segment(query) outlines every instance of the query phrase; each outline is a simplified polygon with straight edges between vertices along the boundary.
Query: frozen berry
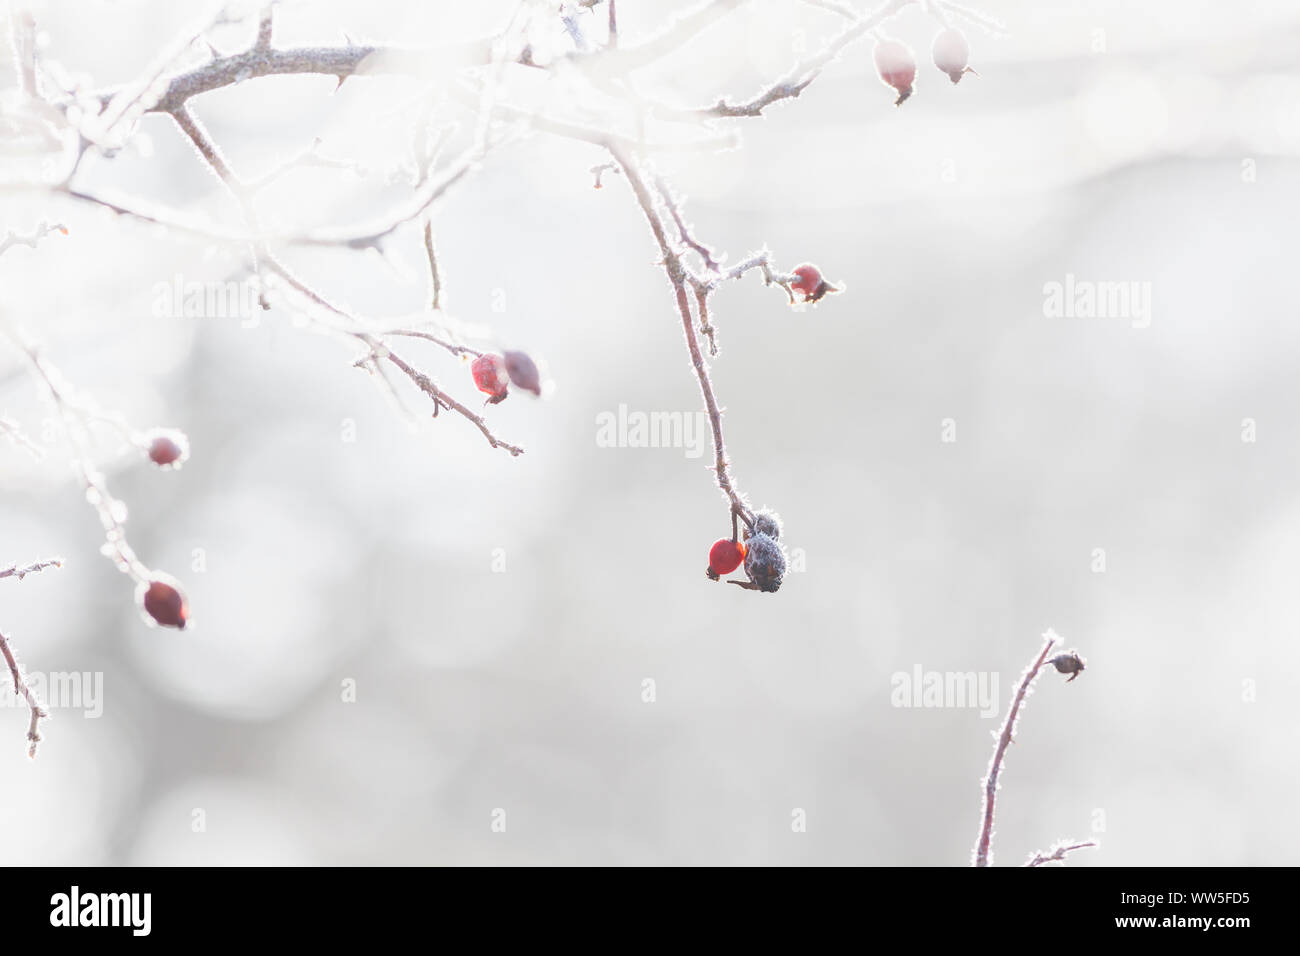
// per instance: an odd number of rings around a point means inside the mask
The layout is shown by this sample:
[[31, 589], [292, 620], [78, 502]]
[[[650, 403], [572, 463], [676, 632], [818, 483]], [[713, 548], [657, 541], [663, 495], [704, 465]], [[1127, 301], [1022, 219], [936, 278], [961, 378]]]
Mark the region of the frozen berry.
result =
[[187, 437], [181, 431], [157, 429], [145, 435], [144, 440], [149, 458], [154, 464], [164, 468], [178, 468], [189, 456], [189, 445]]
[[1076, 651], [1071, 651], [1054, 656], [1049, 661], [1059, 673], [1070, 675], [1067, 682], [1073, 681], [1077, 676], [1085, 670], [1085, 662]]
[[953, 83], [957, 84], [965, 73], [974, 71], [968, 66], [969, 54], [969, 44], [963, 32], [958, 29], [949, 27], [937, 34], [932, 45], [932, 57], [937, 68], [948, 75]]
[[721, 575], [730, 573], [738, 568], [745, 559], [746, 547], [743, 542], [726, 539], [720, 539], [713, 544], [710, 550], [709, 557], [708, 572], [710, 577], [716, 580]]
[[754, 534], [763, 534], [775, 540], [780, 539], [782, 528], [781, 520], [778, 514], [768, 509], [763, 509], [755, 514], [752, 528], [747, 533], [747, 537]]
[[176, 580], [165, 574], [155, 573], [149, 581], [140, 585], [136, 596], [147, 615], [158, 625], [183, 629], [186, 625], [189, 615], [188, 603]]
[[916, 64], [913, 52], [906, 44], [896, 40], [883, 40], [877, 43], [874, 52], [874, 59], [878, 74], [883, 82], [897, 91], [898, 95], [894, 105], [899, 106], [912, 95], [916, 73]]
[[794, 268], [793, 273], [797, 278], [791, 282], [791, 289], [802, 297], [802, 301], [812, 303], [817, 302], [829, 292], [839, 291], [834, 287], [828, 284], [817, 267], [811, 264], [804, 264]]
[[786, 556], [784, 550], [777, 540], [765, 534], [753, 533], [747, 541], [744, 565], [746, 573], [755, 589], [765, 592], [776, 592], [781, 586], [786, 568]]
[[502, 356], [490, 353], [484, 353], [476, 358], [471, 365], [471, 370], [476, 387], [489, 396], [488, 401], [494, 404], [502, 401], [507, 397], [509, 380], [507, 375], [505, 362]]
[[537, 395], [541, 394], [541, 383], [539, 370], [532, 358], [524, 352], [514, 351], [506, 351], [504, 355], [505, 368], [509, 376], [510, 381], [518, 387]]

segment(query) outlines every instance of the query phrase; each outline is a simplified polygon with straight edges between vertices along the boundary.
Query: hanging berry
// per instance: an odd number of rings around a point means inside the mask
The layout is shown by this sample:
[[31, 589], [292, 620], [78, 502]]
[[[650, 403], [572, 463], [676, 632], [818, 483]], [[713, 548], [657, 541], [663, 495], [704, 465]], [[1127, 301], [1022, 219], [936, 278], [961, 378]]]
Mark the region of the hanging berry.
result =
[[500, 403], [507, 397], [509, 381], [505, 361], [502, 356], [490, 353], [485, 353], [475, 358], [471, 365], [471, 371], [476, 387], [489, 396], [488, 402], [492, 404]]
[[953, 84], [957, 84], [966, 73], [976, 73], [969, 65], [969, 44], [963, 32], [957, 28], [949, 27], [939, 32], [933, 41], [932, 50], [933, 61], [936, 67], [949, 76]]
[[738, 568], [745, 559], [746, 547], [743, 542], [729, 539], [720, 539], [713, 544], [710, 550], [707, 573], [711, 580], [717, 580], [721, 575], [730, 573]]
[[187, 599], [181, 590], [178, 581], [160, 572], [155, 572], [149, 581], [141, 583], [137, 590], [137, 599], [145, 613], [157, 624], [164, 627], [184, 628], [188, 622], [189, 612]]
[[144, 435], [140, 442], [150, 460], [160, 468], [175, 469], [180, 467], [189, 456], [189, 443], [184, 433], [173, 429], [154, 429]]
[[802, 264], [794, 269], [793, 273], [797, 278], [790, 283], [793, 292], [802, 297], [800, 301], [807, 303], [816, 303], [828, 293], [841, 291], [840, 289], [826, 282], [817, 266], [810, 264]]
[[874, 62], [882, 82], [891, 87], [899, 94], [894, 105], [899, 106], [912, 95], [916, 73], [916, 61], [912, 50], [906, 44], [896, 40], [880, 40], [874, 49]]
[[511, 382], [518, 387], [537, 395], [541, 394], [541, 382], [539, 370], [535, 362], [528, 354], [518, 351], [508, 351], [504, 353], [505, 369]]

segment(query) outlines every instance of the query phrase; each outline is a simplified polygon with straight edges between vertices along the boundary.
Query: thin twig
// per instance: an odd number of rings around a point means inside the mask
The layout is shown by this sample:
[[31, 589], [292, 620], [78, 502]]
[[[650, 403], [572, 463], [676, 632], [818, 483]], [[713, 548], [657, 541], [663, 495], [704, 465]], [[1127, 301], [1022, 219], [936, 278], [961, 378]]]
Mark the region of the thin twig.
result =
[[694, 238], [690, 228], [684, 220], [680, 202], [674, 197], [670, 188], [662, 177], [655, 177], [655, 185], [678, 230], [681, 242], [696, 252], [702, 259], [707, 270], [717, 273], [721, 264], [715, 259], [712, 251]]
[[513, 456], [523, 455], [523, 449], [508, 443], [496, 437], [488, 427], [484, 419], [440, 389], [428, 376], [413, 367], [390, 350], [386, 350], [382, 356], [397, 367], [435, 402], [435, 418], [441, 406], [457, 412], [475, 424], [483, 434], [493, 448], [500, 448], [506, 450]]
[[423, 229], [424, 243], [429, 269], [431, 284], [431, 309], [435, 311], [441, 311], [441, 292], [442, 286], [433, 237], [431, 221], [426, 221]]
[[0, 571], [0, 579], [13, 577], [20, 581], [24, 579], [28, 574], [36, 573], [48, 568], [58, 568], [63, 566], [63, 558], [52, 558], [33, 563], [24, 567], [20, 567], [16, 564]]
[[[744, 102], [732, 105], [724, 97], [711, 107], [693, 111], [694, 115], [717, 117], [759, 117], [767, 107], [781, 100], [798, 97], [845, 48], [906, 6], [914, 0], [887, 0], [879, 9], [854, 21], [829, 41], [819, 53], [798, 64], [788, 73], [759, 94]], [[662, 115], [680, 115], [680, 111], [660, 109]]]
[[1060, 844], [1054, 847], [1051, 853], [1044, 855], [1041, 851], [1032, 855], [1025, 865], [1027, 867], [1037, 867], [1052, 862], [1064, 862], [1066, 855], [1071, 852], [1082, 849], [1096, 847], [1096, 841], [1086, 841], [1081, 843], [1069, 844]]
[[1007, 749], [1012, 742], [1019, 711], [1034, 680], [1037, 676], [1051, 649], [1059, 638], [1050, 630], [1044, 634], [1045, 644], [1036, 658], [1023, 674], [1000, 733], [984, 784], [984, 797], [982, 822], [974, 854], [974, 866], [987, 867], [990, 862], [990, 850], [999, 777]]
[[672, 285], [692, 364], [697, 377], [711, 426], [715, 455], [713, 468], [718, 486], [747, 525], [753, 526], [752, 512], [732, 482], [722, 429], [721, 410], [715, 396], [707, 365], [699, 346], [687, 291], [688, 275], [671, 243], [648, 186], [630, 154], [618, 145], [610, 144], [608, 148], [630, 184], [662, 254], [664, 268]]
[[[37, 746], [41, 739], [38, 730], [39, 721], [48, 716], [25, 680], [9, 641], [4, 634], [0, 632], [0, 652], [8, 665], [13, 682], [15, 694], [23, 697], [30, 709], [30, 721], [26, 738], [29, 744], [28, 753], [29, 758], [35, 758]], [[57, 558], [36, 562], [22, 568], [15, 565], [0, 572], [0, 578], [13, 577], [20, 581], [28, 574], [35, 573], [47, 568], [62, 566], [62, 560]]]
[[41, 738], [38, 731], [39, 722], [48, 716], [25, 680], [8, 640], [3, 633], [0, 633], [0, 650], [9, 668], [12, 677], [15, 694], [23, 697], [30, 709], [30, 722], [26, 737], [28, 744], [28, 757], [33, 760]]
[[31, 234], [25, 235], [12, 231], [0, 239], [0, 255], [13, 247], [21, 245], [35, 249], [42, 238], [53, 232], [57, 232], [66, 236], [68, 231], [61, 223], [53, 223], [41, 222]]

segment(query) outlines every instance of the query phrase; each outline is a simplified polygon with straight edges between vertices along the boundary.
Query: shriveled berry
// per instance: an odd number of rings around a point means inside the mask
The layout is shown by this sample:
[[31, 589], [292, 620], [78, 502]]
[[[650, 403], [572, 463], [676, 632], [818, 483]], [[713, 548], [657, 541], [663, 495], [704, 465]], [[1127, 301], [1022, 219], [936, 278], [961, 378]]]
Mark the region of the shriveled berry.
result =
[[155, 622], [161, 626], [182, 629], [186, 626], [189, 615], [188, 603], [176, 580], [162, 573], [155, 573], [147, 583], [141, 584], [137, 592], [137, 597], [146, 614]]
[[506, 351], [504, 355], [505, 368], [509, 376], [510, 381], [518, 387], [537, 395], [541, 394], [541, 382], [539, 370], [532, 358], [524, 352], [514, 351]]
[[189, 445], [187, 437], [180, 431], [168, 429], [155, 429], [145, 435], [147, 455], [152, 462], [161, 468], [179, 468], [189, 456]]
[[937, 68], [948, 75], [952, 82], [956, 85], [967, 72], [975, 72], [969, 66], [969, 44], [963, 32], [957, 28], [949, 27], [936, 34], [932, 47], [933, 61]]
[[768, 509], [762, 509], [754, 514], [753, 527], [747, 531], [747, 537], [756, 534], [763, 534], [775, 540], [779, 540], [782, 530], [782, 525], [780, 517], [777, 513]]
[[489, 396], [489, 403], [498, 403], [507, 397], [509, 381], [505, 361], [502, 356], [491, 353], [485, 353], [475, 358], [471, 365], [471, 370], [476, 387]]
[[773, 538], [763, 533], [754, 533], [747, 539], [744, 565], [746, 574], [757, 589], [764, 592], [776, 592], [781, 586], [786, 568], [786, 557], [783, 547]]
[[708, 569], [710, 577], [715, 579], [721, 575], [730, 573], [738, 568], [745, 559], [746, 546], [743, 542], [726, 539], [720, 539], [713, 544], [710, 550]]
[[1070, 675], [1067, 682], [1073, 681], [1081, 673], [1085, 670], [1086, 662], [1076, 652], [1072, 650], [1053, 657], [1049, 661], [1059, 673]]
[[825, 281], [817, 266], [810, 264], [804, 264], [794, 268], [793, 273], [797, 278], [790, 283], [793, 291], [802, 296], [802, 301], [811, 303], [815, 303], [829, 292], [838, 291]]
[[882, 82], [896, 90], [898, 95], [894, 105], [899, 106], [910, 97], [913, 91], [916, 74], [916, 63], [914, 54], [910, 47], [900, 41], [894, 40], [883, 40], [877, 43], [874, 52], [874, 62]]

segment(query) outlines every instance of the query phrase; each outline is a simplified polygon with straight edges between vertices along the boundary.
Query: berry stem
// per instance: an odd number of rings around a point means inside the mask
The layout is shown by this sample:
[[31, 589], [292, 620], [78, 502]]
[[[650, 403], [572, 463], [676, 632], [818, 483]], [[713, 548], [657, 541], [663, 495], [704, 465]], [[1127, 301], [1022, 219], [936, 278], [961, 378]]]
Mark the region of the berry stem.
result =
[[752, 515], [734, 485], [730, 474], [721, 421], [721, 414], [707, 366], [697, 337], [687, 289], [688, 275], [668, 236], [663, 220], [656, 208], [653, 196], [633, 158], [623, 145], [610, 141], [605, 145], [621, 168], [639, 203], [663, 256], [663, 266], [673, 288], [693, 368], [697, 377], [710, 422], [715, 454], [714, 470], [718, 486], [731, 503], [733, 515], [738, 515], [748, 525], [752, 525]]

